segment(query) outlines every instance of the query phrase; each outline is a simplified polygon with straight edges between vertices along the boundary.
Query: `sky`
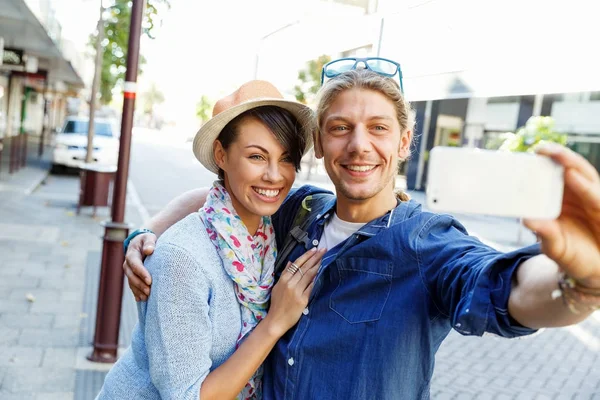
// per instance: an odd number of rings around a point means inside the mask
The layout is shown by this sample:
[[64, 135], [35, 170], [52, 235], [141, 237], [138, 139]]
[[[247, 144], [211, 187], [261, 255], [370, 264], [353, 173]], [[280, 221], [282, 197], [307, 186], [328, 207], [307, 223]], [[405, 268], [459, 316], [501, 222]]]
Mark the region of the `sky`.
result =
[[[260, 38], [315, 12], [315, 6], [324, 4], [316, 0], [297, 1], [293, 0], [217, 0], [209, 1], [187, 0], [171, 0], [171, 8], [162, 14], [162, 24], [155, 32], [155, 39], [142, 38], [141, 51], [148, 63], [143, 66], [143, 72], [138, 78], [138, 92], [142, 91], [154, 82], [167, 99], [161, 109], [168, 117], [190, 119], [185, 123], [192, 124], [197, 123], [194, 116], [196, 104], [203, 94], [214, 100], [233, 91], [243, 83], [253, 78], [257, 51], [260, 47]], [[88, 36], [95, 30], [99, 12], [100, 0], [55, 0], [54, 4], [58, 18], [63, 28], [63, 37], [73, 41], [80, 50], [90, 52], [86, 47]]]
[[[468, 70], [468, 78], [484, 91], [478, 95], [499, 94], [505, 86], [512, 94], [517, 86], [525, 93], [575, 91], [600, 89], [600, 76], [596, 72], [600, 66], [597, 54], [597, 17], [600, 7], [598, 0], [571, 0], [567, 3], [542, 0], [377, 0], [386, 20], [381, 55], [401, 62], [408, 96], [415, 92], [432, 99], [447, 83], [430, 78], [451, 71]], [[283, 90], [295, 78], [296, 62], [312, 58], [315, 52], [330, 54], [351, 48], [351, 43], [377, 43], [380, 24], [378, 14], [368, 20], [339, 12], [339, 4], [316, 0], [171, 0], [172, 8], [162, 14], [162, 26], [155, 31], [156, 39], [142, 39], [141, 51], [148, 61], [138, 79], [139, 93], [154, 83], [163, 93], [166, 100], [161, 109], [165, 116], [183, 125], [196, 126], [195, 105], [204, 94], [214, 100], [230, 93], [241, 84], [253, 78], [256, 56], [260, 53], [259, 77], [267, 77]], [[83, 52], [89, 52], [85, 45], [97, 22], [100, 0], [52, 0], [63, 29], [63, 36], [76, 42]], [[260, 40], [271, 33], [268, 40]]]

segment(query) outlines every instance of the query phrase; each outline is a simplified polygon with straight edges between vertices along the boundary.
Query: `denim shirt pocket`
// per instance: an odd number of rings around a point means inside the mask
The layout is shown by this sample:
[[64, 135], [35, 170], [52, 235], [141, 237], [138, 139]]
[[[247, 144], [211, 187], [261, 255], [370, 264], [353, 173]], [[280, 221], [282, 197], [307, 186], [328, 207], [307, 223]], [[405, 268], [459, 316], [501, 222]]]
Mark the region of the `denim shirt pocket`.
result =
[[391, 290], [393, 271], [393, 264], [387, 261], [364, 257], [339, 258], [336, 262], [336, 267], [332, 274], [332, 280], [338, 279], [338, 283], [330, 297], [330, 309], [351, 324], [363, 323], [376, 321], [380, 319]]

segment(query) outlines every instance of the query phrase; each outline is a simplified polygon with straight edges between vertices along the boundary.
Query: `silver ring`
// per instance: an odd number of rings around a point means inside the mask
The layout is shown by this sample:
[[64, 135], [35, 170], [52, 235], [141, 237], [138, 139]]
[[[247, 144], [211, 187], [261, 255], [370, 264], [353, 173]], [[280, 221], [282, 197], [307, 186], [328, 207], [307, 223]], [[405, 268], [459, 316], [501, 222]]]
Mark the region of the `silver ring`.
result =
[[299, 268], [295, 263], [291, 263], [291, 265], [287, 268], [288, 272], [290, 272], [293, 276], [299, 269]]

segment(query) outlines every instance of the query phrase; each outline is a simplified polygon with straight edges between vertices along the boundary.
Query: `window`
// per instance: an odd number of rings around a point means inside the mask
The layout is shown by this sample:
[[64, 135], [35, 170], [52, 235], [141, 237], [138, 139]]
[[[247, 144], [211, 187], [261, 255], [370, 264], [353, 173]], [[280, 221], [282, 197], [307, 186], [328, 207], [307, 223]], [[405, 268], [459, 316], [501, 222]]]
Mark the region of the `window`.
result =
[[569, 102], [580, 102], [584, 101], [585, 97], [585, 93], [579, 92], [575, 92], [571, 93], [566, 93], [562, 94], [562, 101]]
[[600, 91], [595, 91], [590, 93], [590, 101], [600, 101]]
[[[67, 122], [63, 131], [64, 134], [72, 134], [87, 135], [88, 131], [88, 121], [79, 121], [71, 120]], [[113, 137], [113, 132], [112, 128], [110, 124], [105, 122], [95, 122], [95, 135]]]

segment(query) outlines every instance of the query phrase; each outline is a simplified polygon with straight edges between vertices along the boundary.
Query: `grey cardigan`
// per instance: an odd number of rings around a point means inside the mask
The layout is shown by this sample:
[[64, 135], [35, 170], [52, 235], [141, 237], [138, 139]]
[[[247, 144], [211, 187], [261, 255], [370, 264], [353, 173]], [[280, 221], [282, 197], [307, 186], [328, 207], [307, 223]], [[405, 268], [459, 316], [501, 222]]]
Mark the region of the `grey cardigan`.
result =
[[199, 399], [200, 388], [207, 375], [226, 360], [235, 351], [237, 338], [241, 330], [241, 311], [236, 298], [232, 281], [223, 268], [221, 259], [206, 232], [205, 227], [198, 214], [194, 213], [174, 225], [161, 236], [153, 255], [147, 258], [145, 265], [153, 277], [151, 294], [147, 302], [138, 303], [139, 320], [133, 332], [131, 345], [108, 373], [98, 399]]

